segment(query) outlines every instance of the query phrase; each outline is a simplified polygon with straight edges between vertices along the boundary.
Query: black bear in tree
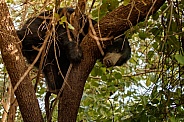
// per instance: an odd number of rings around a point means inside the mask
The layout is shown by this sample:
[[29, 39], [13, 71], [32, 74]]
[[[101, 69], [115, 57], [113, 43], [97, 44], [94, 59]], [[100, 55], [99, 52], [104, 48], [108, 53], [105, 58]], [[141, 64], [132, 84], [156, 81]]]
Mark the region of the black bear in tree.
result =
[[[55, 37], [56, 41], [55, 42], [51, 35], [46, 46], [46, 51], [42, 68], [42, 71], [45, 77], [49, 92], [50, 91], [56, 93], [62, 86], [64, 80], [63, 79], [62, 75], [65, 77], [66, 74], [68, 69], [71, 62], [74, 63], [79, 63], [82, 58], [82, 51], [80, 47], [77, 42], [74, 38], [73, 33], [69, 32], [71, 37], [70, 38], [74, 41], [69, 41], [68, 35], [67, 32], [66, 25], [62, 25], [58, 22], [55, 27]], [[51, 11], [42, 12], [39, 16], [31, 18], [25, 23], [21, 29], [17, 31], [17, 34], [20, 40], [22, 40], [22, 50], [23, 56], [25, 56], [28, 62], [28, 63], [32, 63], [36, 57], [38, 53], [38, 49], [41, 47], [44, 40], [47, 35], [46, 33], [52, 16], [53, 15]], [[131, 49], [128, 41], [123, 38], [125, 37], [121, 37], [113, 41], [112, 45], [106, 47], [104, 50], [105, 55], [101, 59], [106, 66], [107, 67], [115, 66], [119, 66], [125, 63], [131, 56]], [[74, 12], [74, 9], [70, 8], [66, 8], [65, 14], [64, 15], [63, 8], [62, 8], [57, 11], [57, 12], [60, 17], [64, 16], [67, 12], [67, 19], [69, 20], [70, 15]], [[83, 34], [80, 34], [79, 39], [79, 43], [81, 42], [85, 35], [83, 35], [88, 33], [89, 25], [88, 21], [87, 21], [84, 26], [83, 30]], [[40, 58], [35, 65], [38, 69], [40, 62]], [[93, 19], [92, 21], [93, 25], [96, 23]], [[62, 74], [59, 72], [61, 70]], [[59, 62], [59, 67], [58, 65]]]

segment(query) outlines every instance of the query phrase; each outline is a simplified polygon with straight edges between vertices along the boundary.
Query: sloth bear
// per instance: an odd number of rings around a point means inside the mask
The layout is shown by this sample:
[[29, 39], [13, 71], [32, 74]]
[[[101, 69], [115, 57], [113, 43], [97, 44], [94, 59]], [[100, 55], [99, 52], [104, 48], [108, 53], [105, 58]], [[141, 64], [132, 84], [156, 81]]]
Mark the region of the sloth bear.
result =
[[[55, 26], [55, 34], [51, 33], [51, 35], [48, 40], [45, 51], [44, 60], [42, 67], [42, 71], [44, 75], [46, 83], [47, 83], [48, 90], [55, 93], [61, 88], [64, 80], [63, 79], [65, 76], [69, 67], [70, 63], [79, 63], [82, 58], [82, 51], [76, 40], [71, 32], [69, 32], [71, 37], [70, 38], [74, 41], [69, 41], [68, 34], [66, 27], [66, 22], [65, 24], [61, 24], [58, 22]], [[28, 19], [27, 21], [20, 30], [17, 30], [17, 34], [19, 38], [22, 42], [22, 50], [23, 56], [27, 58], [28, 63], [32, 63], [36, 57], [38, 53], [39, 49], [42, 45], [43, 42], [47, 35], [47, 30], [51, 28], [53, 26], [49, 26], [50, 21], [52, 16], [52, 11], [48, 11], [41, 13], [39, 16]], [[131, 49], [128, 41], [123, 38], [125, 37], [121, 37], [113, 41], [112, 45], [106, 47], [104, 50], [105, 55], [101, 59], [106, 66], [107, 67], [115, 66], [119, 66], [125, 63], [131, 56]], [[70, 16], [74, 11], [74, 9], [70, 8], [60, 8], [56, 13], [60, 16], [58, 17], [67, 16], [67, 20], [70, 20]], [[89, 26], [89, 22], [87, 21], [83, 27], [83, 31], [84, 32], [79, 35], [79, 45], [86, 33], [88, 33]], [[35, 65], [38, 69], [40, 62], [41, 58], [40, 57]], [[92, 21], [93, 25], [96, 23], [93, 19]], [[62, 11], [65, 10], [65, 13]], [[55, 37], [55, 41], [54, 39], [53, 37]]]

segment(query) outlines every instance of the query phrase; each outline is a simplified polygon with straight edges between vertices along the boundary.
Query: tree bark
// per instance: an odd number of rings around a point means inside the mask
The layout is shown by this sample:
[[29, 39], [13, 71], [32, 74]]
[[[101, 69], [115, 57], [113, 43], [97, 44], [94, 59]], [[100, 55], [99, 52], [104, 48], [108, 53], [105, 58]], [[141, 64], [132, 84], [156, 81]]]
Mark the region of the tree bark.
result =
[[[22, 76], [27, 69], [26, 64], [21, 52], [20, 45], [20, 41], [17, 36], [11, 19], [9, 14], [8, 9], [4, 0], [0, 0], [0, 45], [2, 57], [11, 80], [12, 85], [14, 88], [16, 84]], [[24, 122], [43, 122], [43, 118], [39, 106], [38, 101], [34, 92], [34, 89], [31, 81], [29, 77], [30, 76], [26, 76], [22, 82], [20, 84], [15, 92], [15, 93], [19, 106]]]
[[[94, 65], [96, 61], [100, 56], [100, 53], [98, 48], [94, 39], [91, 38], [88, 33], [81, 43], [81, 45], [83, 52], [84, 57], [81, 63], [79, 64], [73, 64], [73, 66], [68, 78], [67, 83], [64, 88], [62, 95], [62, 96], [59, 101], [58, 110], [58, 122], [75, 122], [77, 117], [78, 110], [83, 92], [84, 87], [86, 80]], [[148, 16], [154, 13], [164, 4], [165, 0], [132, 0], [132, 1], [129, 5], [125, 6], [121, 6], [116, 9], [105, 16], [99, 23], [100, 33], [102, 37], [107, 37], [107, 35], [115, 37], [121, 34], [139, 22], [142, 21]], [[94, 27], [97, 34], [98, 37], [99, 35], [98, 27], [96, 24]]]

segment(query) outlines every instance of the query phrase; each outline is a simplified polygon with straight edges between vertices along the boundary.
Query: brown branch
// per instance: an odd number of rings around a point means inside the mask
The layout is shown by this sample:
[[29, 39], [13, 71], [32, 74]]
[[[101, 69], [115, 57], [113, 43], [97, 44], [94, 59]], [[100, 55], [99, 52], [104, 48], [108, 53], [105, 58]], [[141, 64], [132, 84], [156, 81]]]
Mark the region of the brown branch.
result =
[[[104, 17], [101, 19], [99, 24], [102, 37], [106, 37], [106, 35], [110, 34], [110, 36], [113, 35], [114, 37], [119, 35], [126, 31], [128, 29], [135, 25], [139, 22], [144, 20], [147, 16], [155, 13], [165, 1], [166, 0], [133, 0], [127, 6], [123, 6], [123, 5], [119, 7], [113, 11], [109, 13]], [[97, 29], [97, 25], [96, 28], [94, 29]]]
[[[72, 30], [72, 34], [73, 34], [76, 40], [77, 42], [78, 40], [80, 32], [81, 34], [82, 32], [84, 24], [85, 26], [86, 20], [88, 18], [84, 17], [84, 16], [86, 5], [85, 5], [87, 0], [78, 0], [78, 5], [77, 5], [75, 10], [70, 17], [70, 23], [74, 28], [74, 30]], [[82, 26], [81, 24], [82, 22]]]

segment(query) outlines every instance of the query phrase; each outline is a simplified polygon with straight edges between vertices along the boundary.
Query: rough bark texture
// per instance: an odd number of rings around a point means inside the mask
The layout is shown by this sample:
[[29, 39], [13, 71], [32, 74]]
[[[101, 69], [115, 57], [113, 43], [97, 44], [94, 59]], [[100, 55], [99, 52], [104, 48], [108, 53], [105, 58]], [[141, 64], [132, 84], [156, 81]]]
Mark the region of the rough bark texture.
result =
[[[78, 65], [73, 65], [73, 66], [68, 79], [66, 83], [70, 85], [65, 85], [62, 96], [60, 99], [59, 104], [59, 110], [58, 121], [61, 122], [75, 122], [77, 117], [77, 114], [83, 92], [84, 87], [86, 80], [96, 61], [99, 57], [100, 53], [96, 44], [95, 40], [93, 39], [88, 35], [83, 39], [83, 41], [81, 45], [83, 50], [84, 58], [80, 64]], [[149, 14], [150, 15], [157, 11], [160, 7], [166, 1], [164, 0], [135, 0], [130, 4], [124, 7], [123, 5], [119, 7], [115, 10], [106, 15], [100, 22], [99, 24], [100, 26], [100, 30], [102, 37], [107, 37], [107, 35], [112, 36], [117, 36], [144, 19]], [[99, 36], [97, 24], [95, 26], [95, 30]], [[155, 3], [153, 7], [153, 5], [154, 1]]]
[[[6, 4], [3, 0], [0, 0], [0, 45], [2, 57], [10, 77], [13, 88], [27, 69], [24, 58], [23, 57], [20, 48], [20, 42], [17, 36], [12, 22]], [[41, 112], [39, 106], [38, 101], [34, 92], [34, 90], [30, 79], [27, 75], [18, 87], [15, 93], [19, 106], [24, 122], [43, 122], [43, 120]]]

